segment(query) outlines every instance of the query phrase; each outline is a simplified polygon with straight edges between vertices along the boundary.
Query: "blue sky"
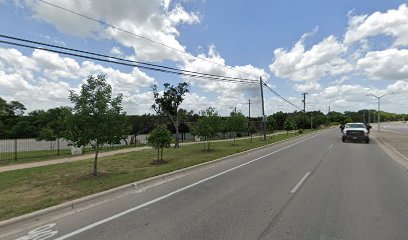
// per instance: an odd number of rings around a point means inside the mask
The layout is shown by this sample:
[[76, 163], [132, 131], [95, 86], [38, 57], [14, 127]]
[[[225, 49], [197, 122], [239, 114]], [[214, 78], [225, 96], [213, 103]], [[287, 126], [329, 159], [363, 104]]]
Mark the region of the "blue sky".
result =
[[[207, 73], [256, 79], [263, 74], [271, 87], [297, 105], [301, 105], [301, 92], [308, 92], [307, 110], [321, 110], [325, 112], [330, 104], [332, 110], [345, 111], [376, 107], [374, 99], [367, 97], [367, 93], [381, 94], [394, 93], [384, 98], [383, 109], [392, 112], [408, 112], [407, 92], [408, 88], [408, 12], [407, 1], [345, 1], [289, 1], [221, 1], [187, 0], [183, 1], [153, 0], [134, 1], [128, 0], [116, 1], [114, 5], [108, 0], [67, 1], [47, 0], [47, 1], [104, 21], [179, 49], [183, 49], [190, 55], [207, 59], [203, 61], [122, 32], [116, 31], [82, 18], [52, 7], [39, 1], [17, 0], [0, 0], [0, 29], [3, 34], [133, 59]], [[161, 85], [165, 82], [177, 83], [184, 80], [191, 84], [191, 93], [187, 95], [183, 107], [197, 112], [213, 105], [221, 114], [227, 114], [234, 106], [246, 114], [248, 98], [255, 102], [252, 115], [260, 115], [259, 87], [244, 85], [218, 83], [194, 79], [182, 79], [176, 76], [53, 54], [0, 44], [0, 97], [10, 100], [17, 100], [25, 104], [29, 110], [50, 108], [69, 104], [67, 97], [70, 89], [79, 89], [81, 82], [90, 74], [106, 73], [115, 93], [124, 92], [124, 107], [131, 115], [151, 112], [152, 95], [150, 89], [151, 84]], [[269, 92], [265, 90], [266, 114], [278, 111], [294, 111], [293, 107], [281, 101]], [[230, 68], [224, 68], [208, 61], [226, 64]]]

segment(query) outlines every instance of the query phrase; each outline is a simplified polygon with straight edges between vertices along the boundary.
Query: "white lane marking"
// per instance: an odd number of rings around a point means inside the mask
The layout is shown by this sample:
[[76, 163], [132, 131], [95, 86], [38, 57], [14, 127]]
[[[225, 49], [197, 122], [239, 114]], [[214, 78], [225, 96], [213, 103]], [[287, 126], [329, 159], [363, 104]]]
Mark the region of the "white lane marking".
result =
[[15, 240], [44, 240], [52, 237], [58, 233], [58, 231], [53, 230], [56, 225], [55, 223], [51, 223], [37, 228], [33, 230], [32, 230], [26, 235]]
[[304, 176], [297, 184], [290, 192], [293, 194], [297, 191], [307, 178], [310, 174], [310, 172], [307, 172]]
[[210, 180], [242, 167], [259, 160], [272, 155], [301, 143], [311, 139], [325, 133], [325, 132], [318, 134], [305, 139], [274, 151], [270, 153], [247, 162], [219, 173], [191, 184], [179, 189], [152, 200], [119, 213], [91, 224], [84, 227], [62, 236], [55, 239], [56, 240], [63, 240], [81, 233], [98, 226], [105, 223], [113, 220], [123, 216], [127, 214], [167, 198], [178, 193]]

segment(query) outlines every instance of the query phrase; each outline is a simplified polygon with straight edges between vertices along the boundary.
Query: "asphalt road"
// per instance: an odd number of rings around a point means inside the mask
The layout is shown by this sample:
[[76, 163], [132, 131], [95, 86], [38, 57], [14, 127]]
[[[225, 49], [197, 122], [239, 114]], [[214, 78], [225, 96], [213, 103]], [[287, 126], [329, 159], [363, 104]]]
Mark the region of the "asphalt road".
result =
[[10, 228], [1, 230], [0, 238], [9, 239], [71, 239], [247, 239], [311, 239], [315, 240], [374, 239], [408, 239], [408, 172], [382, 151], [375, 140], [369, 144], [359, 143], [342, 143], [337, 128], [312, 136], [307, 136], [231, 158], [203, 168], [138, 187], [132, 192], [108, 202], [60, 216], [33, 222], [23, 222]]

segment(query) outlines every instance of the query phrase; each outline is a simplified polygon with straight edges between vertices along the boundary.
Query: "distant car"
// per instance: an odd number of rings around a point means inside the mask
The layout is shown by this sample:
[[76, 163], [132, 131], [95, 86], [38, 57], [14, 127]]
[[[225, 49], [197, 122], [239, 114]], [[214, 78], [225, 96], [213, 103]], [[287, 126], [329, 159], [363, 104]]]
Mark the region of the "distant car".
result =
[[370, 141], [369, 134], [369, 128], [371, 127], [367, 127], [364, 123], [346, 123], [344, 127], [342, 136], [342, 140], [343, 142], [348, 141], [363, 141], [367, 143], [371, 142]]

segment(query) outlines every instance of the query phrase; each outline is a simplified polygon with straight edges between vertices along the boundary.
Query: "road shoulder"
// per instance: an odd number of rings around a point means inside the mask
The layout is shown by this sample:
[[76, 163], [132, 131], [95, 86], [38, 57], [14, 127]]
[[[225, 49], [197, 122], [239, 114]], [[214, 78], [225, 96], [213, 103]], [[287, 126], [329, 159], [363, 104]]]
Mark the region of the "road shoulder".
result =
[[408, 170], [408, 136], [402, 134], [387, 132], [381, 132], [373, 131], [371, 135], [372, 135], [373, 139], [377, 140], [377, 142], [382, 149], [393, 159]]

